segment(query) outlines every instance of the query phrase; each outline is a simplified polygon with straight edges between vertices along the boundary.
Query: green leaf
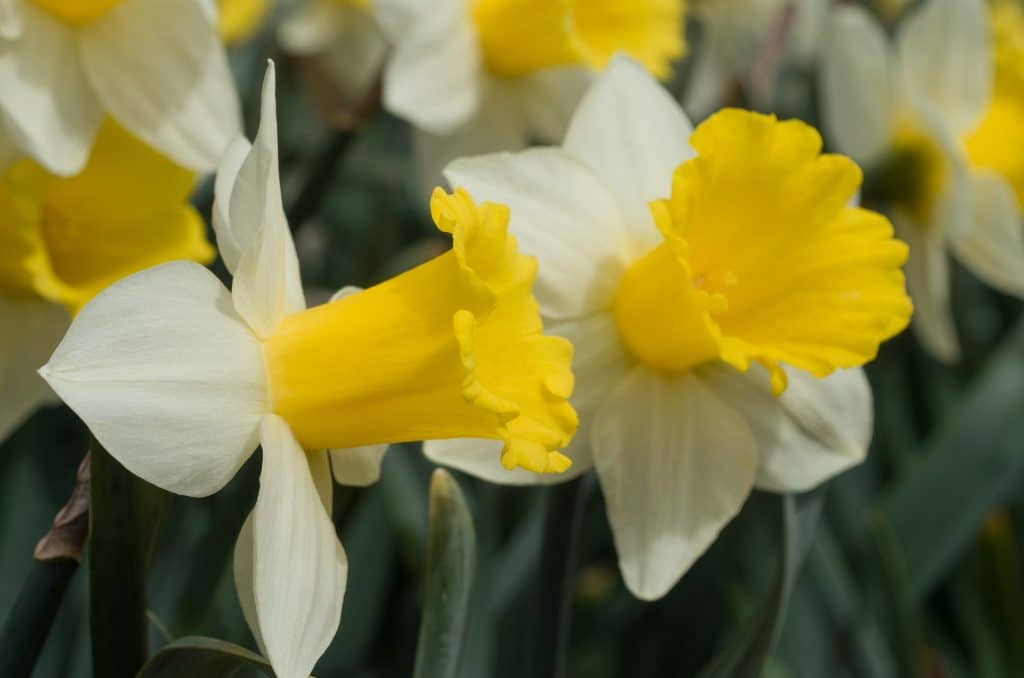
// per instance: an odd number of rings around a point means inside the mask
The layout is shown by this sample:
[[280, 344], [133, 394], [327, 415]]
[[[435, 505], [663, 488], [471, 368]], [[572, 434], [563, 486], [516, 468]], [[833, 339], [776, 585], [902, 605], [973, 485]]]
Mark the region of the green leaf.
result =
[[452, 678], [457, 674], [466, 633], [476, 561], [476, 540], [472, 518], [462, 493], [452, 476], [445, 470], [437, 469], [431, 480], [429, 502], [429, 530], [427, 550], [424, 608], [418, 642], [414, 678]]
[[824, 494], [817, 492], [805, 495], [781, 495], [779, 499], [781, 518], [781, 543], [779, 565], [773, 586], [760, 612], [754, 616], [729, 644], [700, 674], [700, 678], [754, 678], [760, 676], [766, 661], [776, 645], [785, 617], [788, 604], [797, 575], [806, 557], [820, 514]]
[[1017, 326], [973, 383], [938, 433], [930, 441], [925, 459], [906, 480], [892, 489], [884, 499], [883, 508], [893, 534], [893, 542], [901, 555], [912, 601], [920, 601], [936, 586], [970, 546], [985, 515], [1014, 491], [1024, 468], [1024, 374], [1024, 322]]
[[137, 678], [220, 678], [231, 675], [240, 669], [248, 667], [259, 669], [264, 675], [273, 676], [270, 665], [263, 657], [244, 648], [222, 640], [204, 637], [186, 637], [175, 641], [162, 648], [139, 672]]
[[147, 571], [158, 531], [169, 501], [169, 495], [128, 472], [94, 440], [91, 449], [90, 522], [89, 560], [90, 608], [94, 677], [99, 678], [118, 678], [135, 675], [147, 660]]

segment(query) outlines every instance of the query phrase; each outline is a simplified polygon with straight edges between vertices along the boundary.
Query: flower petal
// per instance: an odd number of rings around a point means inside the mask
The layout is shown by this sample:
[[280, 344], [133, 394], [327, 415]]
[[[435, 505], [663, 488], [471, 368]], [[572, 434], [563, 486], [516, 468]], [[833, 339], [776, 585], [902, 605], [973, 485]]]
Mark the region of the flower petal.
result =
[[218, 490], [229, 480], [256, 446], [259, 420], [269, 407], [261, 346], [232, 307], [228, 293], [212, 273], [192, 262], [171, 262], [125, 278], [99, 295], [82, 310], [41, 374], [64, 401], [83, 419], [103, 446], [131, 472], [164, 489], [189, 496], [206, 496]]
[[978, 171], [971, 176], [973, 192], [973, 210], [974, 216], [971, 229], [965, 235], [950, 238], [955, 255], [981, 279], [1001, 291], [1024, 298], [1024, 229], [1015, 195], [1012, 186], [1000, 176], [992, 172]]
[[348, 569], [346, 557], [318, 489], [314, 474], [322, 478], [326, 472], [326, 459], [322, 451], [309, 455], [299, 446], [284, 420], [275, 415], [266, 415], [261, 426], [260, 438], [264, 450], [259, 495], [253, 513], [253, 583], [256, 617], [268, 659], [279, 678], [306, 678], [332, 640], [339, 625]]
[[[512, 81], [518, 85], [519, 100], [528, 121], [530, 130], [541, 141], [549, 143], [557, 143], [565, 137], [570, 122], [577, 107], [594, 79], [592, 73], [586, 69], [575, 67], [557, 67], [542, 70], [523, 78]], [[496, 150], [513, 150], [505, 148]]]
[[905, 268], [908, 289], [914, 304], [914, 312], [911, 321], [911, 326], [922, 345], [938, 360], [948, 363], [958, 361], [960, 350], [950, 306], [950, 274], [944, 234], [933, 228], [916, 224], [896, 211], [892, 220], [898, 237], [908, 244], [910, 252]]
[[16, 429], [37, 407], [55, 400], [54, 394], [36, 372], [59, 343], [69, 324], [67, 312], [58, 305], [33, 300], [10, 298], [0, 295], [0, 443]]
[[268, 66], [262, 91], [261, 124], [253, 147], [238, 171], [230, 198], [230, 219], [231, 231], [241, 253], [236, 269], [232, 292], [236, 307], [261, 339], [269, 336], [284, 316], [306, 309], [296, 251], [283, 209], [278, 165], [275, 68], [272, 62]]
[[463, 187], [477, 200], [504, 204], [510, 208], [510, 231], [517, 239], [523, 252], [538, 258], [539, 268], [536, 295], [546, 318], [579, 318], [609, 307], [625, 263], [623, 219], [613, 197], [598, 178], [578, 161], [560, 149], [539, 147], [516, 154], [499, 154], [456, 160], [445, 171], [452, 186]]
[[674, 169], [695, 154], [688, 143], [693, 128], [686, 115], [675, 101], [644, 68], [630, 58], [620, 54], [615, 57], [605, 72], [584, 96], [569, 127], [564, 146], [566, 151], [589, 167], [614, 194], [625, 217], [632, 254], [638, 257], [661, 241], [648, 208], [648, 202], [669, 196]]
[[5, 39], [16, 39], [20, 37], [22, 30], [21, 10], [17, 0], [0, 0], [0, 38]]
[[[329, 450], [330, 464], [334, 479], [338, 484], [357, 487], [366, 487], [374, 484], [379, 480], [382, 460], [389, 446], [385, 444], [380, 444], [352, 448]], [[495, 452], [495, 460], [500, 455]], [[497, 451], [500, 452], [500, 444]]]
[[117, 4], [99, 18], [78, 29], [83, 66], [102, 105], [127, 129], [185, 166], [200, 172], [209, 172], [215, 168], [228, 143], [241, 132], [241, 119], [238, 100], [222, 43], [200, 7], [194, 0], [133, 0]]
[[0, 107], [6, 115], [7, 128], [17, 146], [54, 174], [73, 175], [83, 168], [103, 116], [100, 105], [90, 86], [79, 62], [78, 46], [71, 28], [28, 2], [21, 9], [23, 28], [21, 36], [16, 40], [0, 41], [0, 89], [4, 94], [0, 99]]
[[801, 370], [787, 368], [788, 388], [780, 397], [772, 396], [768, 372], [758, 368], [742, 373], [722, 364], [701, 371], [709, 387], [744, 416], [757, 442], [759, 464], [757, 488], [777, 492], [801, 492], [809, 490], [835, 475], [863, 461], [867, 453], [872, 432], [873, 414], [870, 388], [862, 369], [839, 370], [820, 380]]
[[228, 270], [234, 274], [243, 251], [250, 246], [258, 225], [245, 219], [250, 215], [243, 215], [239, 223], [232, 223], [230, 209], [232, 196], [239, 172], [252, 149], [252, 144], [243, 137], [238, 137], [229, 144], [217, 169], [214, 190], [215, 196], [212, 219], [217, 241], [217, 247]]
[[877, 162], [890, 145], [895, 129], [896, 96], [891, 92], [893, 57], [887, 38], [878, 22], [861, 7], [852, 5], [839, 5], [832, 11], [823, 46], [821, 73], [822, 104], [829, 136], [837, 149], [864, 166]]
[[743, 417], [697, 378], [689, 374], [669, 380], [639, 367], [630, 373], [597, 412], [592, 432], [594, 456], [625, 583], [634, 594], [647, 601], [662, 597], [712, 542], [742, 506], [754, 485], [757, 463], [756, 442]]
[[990, 33], [985, 2], [981, 0], [930, 0], [921, 5], [904, 23], [897, 40], [904, 80], [911, 95], [923, 97], [937, 107], [957, 134], [967, 132], [977, 123], [989, 100], [993, 77]]
[[383, 98], [385, 107], [393, 113], [412, 122], [415, 126], [437, 135], [449, 134], [473, 115], [479, 104], [482, 75], [481, 56], [476, 35], [463, 0], [444, 0], [420, 5], [414, 9], [407, 0], [376, 0], [374, 8], [383, 29], [394, 49], [385, 71]]

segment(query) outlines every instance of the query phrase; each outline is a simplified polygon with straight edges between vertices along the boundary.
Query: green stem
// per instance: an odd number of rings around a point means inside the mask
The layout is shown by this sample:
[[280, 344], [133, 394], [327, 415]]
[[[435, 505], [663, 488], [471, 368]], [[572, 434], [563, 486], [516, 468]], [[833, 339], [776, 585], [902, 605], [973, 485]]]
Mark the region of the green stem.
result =
[[90, 565], [90, 614], [93, 660], [93, 675], [97, 678], [118, 678], [135, 675], [145, 663], [148, 655], [146, 605], [147, 571], [156, 536], [169, 499], [168, 494], [132, 475], [107, 453], [98, 442], [93, 441], [92, 453]]

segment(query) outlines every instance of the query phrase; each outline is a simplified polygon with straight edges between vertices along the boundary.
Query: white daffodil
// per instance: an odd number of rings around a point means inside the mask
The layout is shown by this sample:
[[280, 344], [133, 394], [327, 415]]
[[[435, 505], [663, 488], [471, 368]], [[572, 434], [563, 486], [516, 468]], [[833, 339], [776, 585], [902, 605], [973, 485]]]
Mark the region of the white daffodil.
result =
[[393, 50], [384, 73], [384, 107], [414, 125], [416, 151], [423, 179], [430, 183], [440, 180], [440, 171], [449, 160], [469, 154], [523, 148], [533, 137], [549, 141], [560, 139], [575, 106], [590, 80], [588, 69], [601, 68], [616, 51], [625, 50], [661, 78], [670, 76], [672, 61], [684, 54], [683, 29], [684, 2], [680, 0], [593, 0], [586, 2], [553, 2], [549, 0], [374, 0], [375, 12]]
[[[708, 547], [755, 487], [778, 492], [804, 491], [864, 459], [871, 431], [871, 396], [865, 377], [856, 367], [873, 358], [880, 342], [904, 328], [911, 310], [899, 267], [907, 255], [884, 216], [847, 205], [862, 177], [855, 163], [842, 156], [821, 155], [821, 137], [807, 124], [731, 109], [717, 113], [693, 132], [684, 112], [637, 63], [620, 57], [584, 98], [571, 123], [563, 146], [455, 161], [446, 172], [452, 184], [511, 206], [511, 231], [540, 262], [537, 297], [550, 330], [574, 341], [577, 385], [573, 401], [582, 423], [568, 450], [575, 474], [594, 464], [601, 484], [625, 582], [636, 595], [649, 600], [661, 597]], [[427, 442], [429, 457], [497, 482], [530, 482], [528, 474], [510, 475], [495, 464], [479, 441]]]
[[130, 132], [183, 166], [198, 172], [212, 171], [229, 141], [240, 131], [239, 107], [224, 51], [204, 0], [0, 0], [0, 123], [21, 151], [55, 174], [73, 175], [82, 169], [104, 117], [108, 115]]
[[[894, 45], [890, 45], [881, 26], [863, 9], [847, 4], [834, 8], [823, 55], [822, 84], [825, 119], [833, 144], [863, 165], [870, 176], [864, 187], [864, 202], [880, 205], [890, 213], [900, 237], [911, 246], [907, 268], [908, 286], [915, 303], [914, 328], [923, 345], [940, 360], [955, 361], [960, 352], [950, 308], [950, 277], [947, 248], [982, 280], [1008, 293], [1024, 298], [1024, 236], [1012, 185], [999, 172], [999, 159], [1018, 154], [1002, 131], [987, 140], [971, 140], [988, 108], [999, 103], [992, 98], [993, 81], [992, 48], [985, 4], [980, 0], [927, 0], [900, 25]], [[1012, 113], [1007, 126], [1021, 136], [1022, 124]], [[979, 157], [987, 150], [991, 155], [985, 162]]]
[[70, 178], [53, 175], [29, 159], [0, 170], [0, 396], [0, 442], [28, 415], [53, 396], [36, 372], [61, 340], [71, 317], [95, 294], [120, 278], [170, 259], [191, 259], [207, 263], [215, 256], [206, 238], [204, 221], [188, 203], [195, 176], [149, 148], [108, 119], [102, 126], [83, 172]]
[[223, 487], [259, 443], [264, 448], [259, 497], [235, 549], [235, 576], [243, 611], [261, 649], [280, 678], [306, 677], [338, 629], [347, 565], [330, 518], [330, 466], [339, 482], [358, 485], [375, 481], [384, 444], [432, 438], [472, 436], [502, 441], [501, 463], [542, 471], [565, 471], [570, 461], [557, 450], [567, 445], [576, 427], [576, 414], [567, 402], [572, 390], [571, 345], [562, 338], [545, 337], [532, 291], [537, 262], [519, 253], [507, 231], [508, 208], [484, 203], [478, 207], [465, 193], [436, 192], [431, 205], [437, 227], [453, 236], [452, 251], [368, 290], [341, 294], [329, 304], [306, 310], [295, 251], [282, 208], [278, 173], [273, 67], [264, 84], [261, 128], [252, 146], [242, 138], [231, 144], [217, 176], [214, 220], [221, 256], [234, 276], [231, 293], [205, 268], [188, 262], [168, 263], [124, 279], [93, 299], [81, 312], [41, 373], [61, 398], [79, 414], [105, 448], [131, 472], [170, 491], [190, 496], [205, 496]]
[[278, 36], [283, 47], [291, 53], [308, 56], [320, 55], [335, 83], [346, 96], [356, 101], [361, 100], [378, 81], [388, 45], [373, 16], [370, 0], [303, 0], [298, 7], [281, 25]]

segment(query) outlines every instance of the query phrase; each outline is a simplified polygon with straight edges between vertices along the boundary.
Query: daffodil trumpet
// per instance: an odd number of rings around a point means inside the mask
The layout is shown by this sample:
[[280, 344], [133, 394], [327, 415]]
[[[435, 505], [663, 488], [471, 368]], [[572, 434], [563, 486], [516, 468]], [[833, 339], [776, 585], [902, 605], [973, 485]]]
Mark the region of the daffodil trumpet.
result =
[[572, 393], [571, 346], [565, 339], [545, 336], [532, 290], [537, 262], [520, 253], [508, 232], [509, 210], [499, 204], [477, 203], [464, 191], [434, 193], [430, 205], [436, 226], [453, 237], [452, 251], [366, 291], [347, 290], [326, 305], [306, 310], [296, 254], [282, 209], [277, 155], [273, 65], [264, 83], [261, 126], [253, 144], [239, 138], [228, 149], [217, 176], [214, 221], [220, 253], [234, 277], [230, 293], [208, 270], [186, 261], [165, 264], [122, 280], [84, 306], [42, 373], [61, 398], [77, 412], [108, 451], [133, 473], [170, 491], [190, 496], [205, 496], [223, 487], [259, 443], [263, 450], [259, 498], [235, 548], [235, 577], [243, 612], [264, 654], [282, 678], [306, 677], [338, 628], [348, 562], [330, 519], [331, 473], [341, 483], [366, 484], [376, 481], [385, 444], [434, 437], [476, 436], [501, 441], [500, 463], [538, 473], [565, 471], [570, 461], [558, 451], [569, 443], [578, 422], [568, 399]]
[[511, 231], [540, 264], [536, 294], [548, 329], [574, 341], [576, 386], [572, 399], [582, 423], [566, 454], [574, 461], [568, 473], [540, 476], [506, 470], [494, 461], [495, 450], [483, 441], [427, 441], [425, 451], [432, 459], [500, 483], [559, 482], [595, 466], [603, 491], [625, 583], [639, 597], [650, 600], [664, 595], [736, 514], [753, 488], [779, 492], [806, 491], [864, 459], [871, 433], [871, 394], [860, 366], [874, 358], [881, 342], [904, 329], [912, 312], [901, 269], [908, 251], [884, 216], [849, 204], [861, 184], [861, 170], [847, 157], [822, 153], [821, 136], [807, 124], [735, 109], [720, 110], [694, 130], [681, 109], [640, 64], [619, 56], [583, 99], [571, 122], [563, 146], [457, 160], [445, 171], [451, 183], [511, 208]]

